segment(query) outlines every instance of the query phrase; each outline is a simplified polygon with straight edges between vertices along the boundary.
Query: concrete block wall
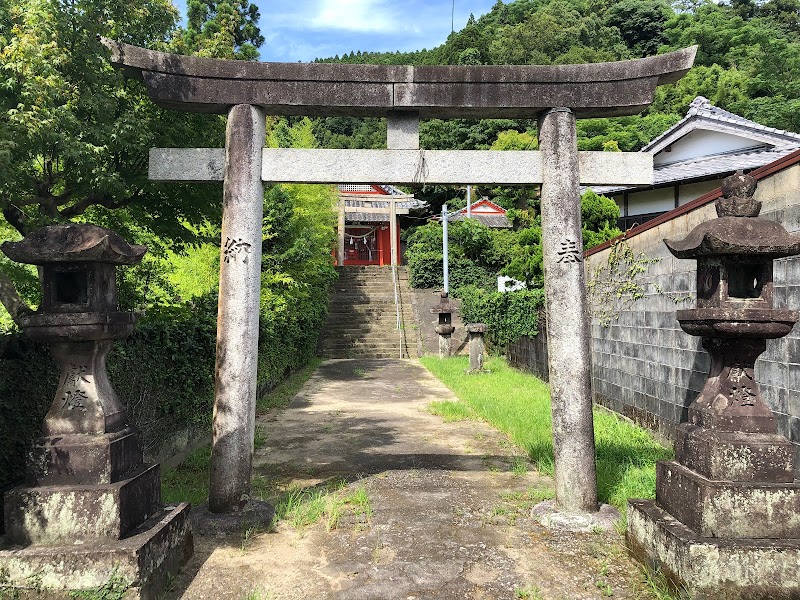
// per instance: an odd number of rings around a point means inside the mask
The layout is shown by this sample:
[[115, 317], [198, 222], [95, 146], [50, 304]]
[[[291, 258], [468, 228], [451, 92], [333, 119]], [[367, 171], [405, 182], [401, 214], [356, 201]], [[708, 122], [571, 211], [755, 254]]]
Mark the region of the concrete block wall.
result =
[[[664, 238], [683, 238], [695, 225], [717, 216], [711, 203], [630, 238], [628, 242], [633, 251], [657, 259], [638, 280], [646, 295], [627, 307], [608, 328], [592, 323], [593, 392], [596, 402], [624, 415], [669, 439], [673, 439], [675, 426], [687, 418], [687, 409], [701, 389], [707, 377], [710, 360], [699, 339], [682, 332], [674, 315], [677, 309], [694, 307], [696, 294], [696, 261], [674, 259], [663, 243]], [[765, 399], [777, 417], [779, 432], [800, 447], [800, 324], [784, 339], [767, 341], [767, 350], [756, 364], [756, 376]], [[756, 196], [763, 204], [761, 216], [778, 221], [792, 233], [800, 233], [800, 165], [796, 165], [760, 180]], [[800, 310], [800, 258], [774, 261], [775, 307]], [[510, 361], [546, 376], [546, 358], [545, 336], [541, 334], [534, 340], [521, 340], [509, 348]], [[608, 261], [609, 249], [587, 257], [586, 264], [589, 275]]]

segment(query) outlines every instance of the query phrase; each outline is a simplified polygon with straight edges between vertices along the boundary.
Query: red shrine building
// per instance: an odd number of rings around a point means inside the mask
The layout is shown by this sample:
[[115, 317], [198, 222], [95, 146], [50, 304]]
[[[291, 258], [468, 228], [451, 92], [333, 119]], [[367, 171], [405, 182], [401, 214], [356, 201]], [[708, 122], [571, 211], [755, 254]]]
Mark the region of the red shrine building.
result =
[[402, 257], [400, 238], [399, 215], [408, 215], [411, 211], [425, 208], [426, 202], [414, 198], [413, 194], [407, 194], [392, 185], [367, 184], [369, 185], [338, 185], [339, 199], [338, 247], [334, 252], [337, 265], [392, 265], [393, 246], [395, 250], [395, 264], [400, 264]]

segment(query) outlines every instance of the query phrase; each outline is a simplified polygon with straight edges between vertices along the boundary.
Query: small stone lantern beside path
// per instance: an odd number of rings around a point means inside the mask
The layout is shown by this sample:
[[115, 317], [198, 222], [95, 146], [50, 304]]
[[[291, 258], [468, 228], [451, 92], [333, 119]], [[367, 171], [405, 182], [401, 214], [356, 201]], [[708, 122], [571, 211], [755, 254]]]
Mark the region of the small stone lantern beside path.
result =
[[26, 484], [5, 493], [5, 536], [0, 539], [0, 598], [4, 587], [23, 588], [40, 587], [54, 593], [100, 588], [120, 580], [132, 589], [126, 597], [152, 598], [192, 553], [192, 536], [188, 521], [189, 504], [165, 508], [160, 504], [160, 465], [144, 465], [139, 429], [127, 422], [127, 412], [108, 380], [105, 360], [115, 340], [127, 337], [134, 330], [135, 314], [117, 310], [116, 266], [139, 263], [147, 247], [131, 245], [112, 231], [88, 224], [47, 226], [18, 242], [5, 242], [1, 249], [12, 261], [40, 266], [43, 296], [40, 310], [20, 318], [23, 331], [34, 340], [47, 343], [62, 370], [53, 403], [43, 422], [43, 437], [36, 440], [26, 464]]
[[676, 432], [676, 460], [657, 463], [656, 500], [630, 500], [627, 535], [632, 552], [641, 560], [658, 567], [675, 583], [686, 588], [692, 598], [800, 598], [800, 483], [795, 481], [795, 454], [792, 444], [777, 432], [776, 420], [762, 396], [754, 375], [756, 358], [766, 350], [766, 340], [787, 336], [798, 319], [798, 312], [773, 307], [773, 259], [800, 255], [800, 237], [791, 235], [776, 222], [757, 217], [762, 204], [754, 199], [756, 180], [739, 173], [723, 181], [723, 198], [717, 201], [718, 218], [700, 224], [681, 241], [664, 240], [675, 257], [697, 259], [697, 307], [676, 312], [681, 328], [691, 335], [700, 336], [712, 362], [706, 386], [688, 409], [688, 421], [679, 425]]
[[483, 323], [472, 323], [465, 326], [469, 335], [469, 355], [470, 359], [469, 364], [468, 374], [474, 374], [487, 372], [484, 368], [484, 354], [485, 350], [484, 337], [488, 329], [487, 325]]
[[451, 356], [451, 337], [456, 328], [452, 325], [452, 314], [456, 308], [449, 298], [448, 292], [442, 291], [440, 295], [440, 302], [430, 309], [432, 314], [438, 314], [438, 323], [435, 330], [439, 337], [439, 357], [443, 358]]

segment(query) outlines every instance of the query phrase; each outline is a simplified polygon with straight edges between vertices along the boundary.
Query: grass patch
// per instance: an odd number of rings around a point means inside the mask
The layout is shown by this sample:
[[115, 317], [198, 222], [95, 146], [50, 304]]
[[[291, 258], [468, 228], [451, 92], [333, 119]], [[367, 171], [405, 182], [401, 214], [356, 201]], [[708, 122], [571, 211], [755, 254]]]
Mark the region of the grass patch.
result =
[[[453, 357], [446, 359], [423, 357], [421, 363], [451, 389], [465, 405], [463, 411], [470, 411], [510, 436], [514, 442], [526, 452], [538, 470], [545, 474], [553, 475], [553, 455], [549, 387], [538, 378], [508, 366], [504, 359], [496, 357], [490, 358], [486, 365], [491, 372], [478, 377], [465, 375], [464, 371], [468, 365], [468, 357]], [[628, 498], [655, 498], [655, 463], [659, 460], [667, 460], [673, 457], [673, 451], [656, 442], [650, 433], [608, 411], [596, 407], [594, 414], [598, 491], [599, 500], [616, 506], [624, 515]]]
[[315, 524], [324, 519], [328, 532], [336, 529], [342, 516], [346, 514], [351, 514], [363, 518], [368, 524], [372, 516], [372, 506], [368, 495], [365, 489], [360, 487], [347, 494], [342, 493], [346, 486], [346, 481], [333, 481], [321, 486], [310, 488], [292, 487], [287, 490], [276, 504], [275, 511], [275, 521], [284, 521], [296, 529], [302, 529]]
[[191, 453], [184, 462], [174, 469], [162, 473], [162, 501], [168, 504], [183, 502], [189, 502], [196, 507], [206, 501], [208, 497], [209, 487], [211, 452], [211, 446], [205, 446]]
[[282, 382], [273, 390], [257, 400], [257, 413], [263, 413], [270, 409], [284, 407], [289, 404], [322, 361], [321, 357], [315, 357], [310, 360], [309, 364], [294, 373]]
[[522, 600], [541, 600], [544, 598], [540, 590], [537, 586], [531, 585], [526, 587], [517, 588], [515, 591], [515, 598]]
[[447, 422], [454, 422], [477, 418], [475, 412], [467, 405], [462, 402], [444, 401], [435, 401], [428, 404], [428, 409], [432, 414], [440, 416]]
[[[205, 446], [191, 453], [187, 459], [176, 468], [162, 473], [162, 498], [165, 503], [189, 502], [196, 506], [206, 501], [209, 493], [211, 446]], [[262, 413], [271, 408], [284, 406], [290, 402], [320, 363], [322, 359], [314, 358], [307, 366], [293, 374], [281, 383], [275, 389], [258, 400], [257, 410]], [[262, 427], [256, 426], [254, 434], [254, 446], [257, 450], [267, 442], [266, 433]], [[254, 480], [254, 495], [257, 487]]]
[[260, 425], [256, 425], [254, 433], [254, 450], [258, 450], [264, 447], [267, 441], [267, 437], [266, 428]]
[[271, 593], [261, 588], [256, 588], [249, 593], [243, 600], [271, 600], [275, 597]]

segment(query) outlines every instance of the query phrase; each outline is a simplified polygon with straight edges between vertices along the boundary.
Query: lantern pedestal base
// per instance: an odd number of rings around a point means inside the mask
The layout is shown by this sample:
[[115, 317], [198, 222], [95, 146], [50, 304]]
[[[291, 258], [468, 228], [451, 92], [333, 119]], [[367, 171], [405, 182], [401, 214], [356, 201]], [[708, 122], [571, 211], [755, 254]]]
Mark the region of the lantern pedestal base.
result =
[[51, 546], [67, 544], [100, 543], [122, 539], [159, 511], [160, 499], [160, 465], [141, 466], [131, 477], [114, 483], [101, 485], [64, 485], [14, 488], [5, 494], [5, 521], [6, 537], [9, 543], [23, 545], [34, 544]]
[[687, 588], [690, 598], [719, 600], [800, 598], [800, 485], [794, 481], [794, 457], [791, 444], [780, 435], [709, 430], [685, 422], [677, 428], [676, 461], [660, 461], [656, 469], [656, 500], [629, 500], [627, 543], [635, 557], [662, 571], [675, 586]]
[[630, 500], [628, 506], [627, 544], [636, 559], [663, 573], [674, 586], [686, 589], [694, 600], [761, 600], [800, 597], [800, 539], [726, 539], [702, 537], [677, 520], [651, 500]]
[[128, 588], [125, 597], [146, 600], [155, 600], [170, 578], [187, 562], [194, 549], [189, 521], [189, 504], [182, 504], [162, 510], [123, 540], [60, 546], [4, 546], [5, 539], [0, 536], [0, 592], [13, 590], [23, 597], [26, 591], [46, 590], [48, 597], [71, 598], [69, 591], [105, 588], [113, 584]]
[[119, 432], [97, 435], [64, 435], [39, 438], [34, 442], [27, 465], [27, 484], [34, 486], [79, 485], [96, 485], [113, 483], [130, 476], [132, 472], [141, 467], [144, 458], [138, 431], [135, 427], [129, 426]]

